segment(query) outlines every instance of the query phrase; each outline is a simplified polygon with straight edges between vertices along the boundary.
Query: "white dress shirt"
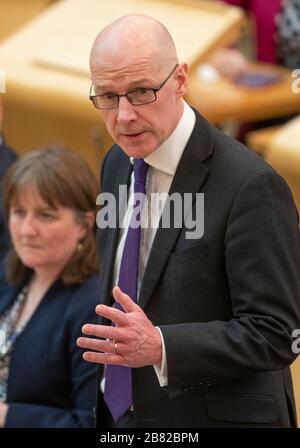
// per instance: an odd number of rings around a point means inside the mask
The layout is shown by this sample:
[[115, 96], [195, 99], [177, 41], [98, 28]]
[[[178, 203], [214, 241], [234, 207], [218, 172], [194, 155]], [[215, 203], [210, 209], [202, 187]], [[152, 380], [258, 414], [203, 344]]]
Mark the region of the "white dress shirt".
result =
[[[180, 159], [193, 130], [196, 119], [195, 114], [185, 101], [184, 104], [184, 110], [178, 125], [169, 137], [152, 153], [145, 160], [149, 166], [146, 183], [146, 193], [147, 197], [142, 214], [142, 222], [139, 263], [138, 278], [138, 296], [139, 293], [148, 258], [160, 219], [161, 213], [155, 207], [151, 207], [151, 194], [156, 193], [168, 193]], [[121, 225], [114, 267], [113, 286], [118, 285], [118, 280], [121, 260], [131, 214], [134, 195], [134, 173], [132, 172], [129, 190], [128, 202], [128, 206]], [[161, 387], [167, 386], [167, 366], [165, 346], [161, 330], [160, 335], [161, 333], [163, 353], [161, 366], [154, 366]], [[148, 218], [150, 226], [145, 227], [144, 224]], [[166, 203], [162, 201], [162, 206]]]

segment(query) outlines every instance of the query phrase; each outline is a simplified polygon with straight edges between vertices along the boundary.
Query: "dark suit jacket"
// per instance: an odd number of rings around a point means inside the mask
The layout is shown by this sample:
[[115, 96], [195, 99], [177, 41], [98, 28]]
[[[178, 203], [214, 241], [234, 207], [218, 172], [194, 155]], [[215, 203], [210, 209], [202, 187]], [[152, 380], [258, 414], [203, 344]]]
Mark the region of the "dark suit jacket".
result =
[[[140, 427], [295, 426], [295, 412], [291, 379], [288, 365], [297, 357], [291, 350], [293, 329], [300, 328], [300, 243], [296, 208], [286, 182], [269, 166], [244, 146], [218, 131], [197, 114], [196, 124], [179, 163], [169, 192], [192, 193], [202, 192], [205, 196], [205, 225], [203, 238], [185, 239], [186, 227], [157, 230], [140, 290], [139, 303], [153, 324], [160, 327], [165, 340], [168, 369], [168, 386], [161, 389], [152, 365], [133, 370], [133, 401], [136, 424]], [[101, 303], [111, 304], [112, 272], [118, 240], [118, 230], [103, 229], [97, 236], [101, 263], [102, 292]], [[118, 185], [128, 183], [131, 169], [130, 162], [118, 146], [114, 146], [105, 159], [102, 172], [102, 192], [111, 192], [117, 195]], [[98, 426], [105, 424], [105, 406], [99, 393], [98, 404]]]
[[5, 224], [3, 207], [2, 188], [2, 181], [6, 171], [12, 163], [16, 160], [17, 156], [11, 148], [6, 145], [4, 140], [2, 140], [2, 144], [0, 144], [0, 262], [3, 260], [9, 247], [10, 243], [10, 239], [8, 231]]
[[[93, 364], [85, 362], [82, 357], [83, 351], [76, 346], [76, 340], [81, 334], [81, 328], [84, 323], [94, 321], [96, 316], [94, 312], [100, 289], [98, 276], [92, 276], [81, 285], [65, 287], [59, 280], [52, 285], [16, 342], [12, 353], [8, 383], [7, 400], [9, 407], [5, 427], [30, 428], [66, 428], [95, 427], [94, 415], [96, 378], [96, 368]], [[8, 307], [16, 298], [19, 289], [3, 285], [3, 280], [0, 284], [0, 314]]]

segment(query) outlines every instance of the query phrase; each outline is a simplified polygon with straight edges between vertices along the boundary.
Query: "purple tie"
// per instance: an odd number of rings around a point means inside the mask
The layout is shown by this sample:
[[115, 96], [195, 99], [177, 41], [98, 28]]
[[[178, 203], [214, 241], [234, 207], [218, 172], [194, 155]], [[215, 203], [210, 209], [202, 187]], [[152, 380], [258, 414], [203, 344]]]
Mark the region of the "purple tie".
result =
[[[120, 266], [119, 279], [118, 285], [123, 292], [127, 294], [136, 302], [137, 300], [137, 285], [141, 228], [140, 224], [141, 218], [141, 212], [145, 197], [146, 190], [145, 185], [148, 166], [143, 159], [134, 159], [134, 208], [138, 207], [138, 213], [133, 213], [130, 222], [125, 242]], [[107, 365], [106, 369], [104, 399], [115, 422], [128, 410], [132, 403], [131, 368], [117, 365]], [[120, 304], [114, 304], [117, 308], [121, 309]]]

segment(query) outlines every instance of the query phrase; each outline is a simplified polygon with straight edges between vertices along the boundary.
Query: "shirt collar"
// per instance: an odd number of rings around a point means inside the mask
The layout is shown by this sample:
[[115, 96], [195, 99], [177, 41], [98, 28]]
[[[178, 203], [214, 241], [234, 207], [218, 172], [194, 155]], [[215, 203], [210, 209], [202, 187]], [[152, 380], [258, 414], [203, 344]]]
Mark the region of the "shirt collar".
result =
[[[184, 101], [184, 108], [183, 113], [177, 126], [171, 134], [155, 151], [145, 158], [145, 161], [152, 167], [170, 175], [174, 176], [180, 159], [193, 130], [195, 124], [196, 118], [195, 114], [191, 107]], [[133, 163], [133, 158], [131, 158], [131, 163]]]

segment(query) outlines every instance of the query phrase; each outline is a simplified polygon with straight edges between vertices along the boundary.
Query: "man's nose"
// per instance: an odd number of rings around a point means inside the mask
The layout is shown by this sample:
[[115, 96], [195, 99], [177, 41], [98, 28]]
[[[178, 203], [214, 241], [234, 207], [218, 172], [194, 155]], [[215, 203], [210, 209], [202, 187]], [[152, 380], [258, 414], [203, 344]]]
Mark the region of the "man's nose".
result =
[[119, 103], [117, 115], [117, 121], [120, 123], [127, 123], [131, 121], [135, 121], [137, 118], [137, 114], [135, 108], [128, 100], [125, 96], [119, 98]]

